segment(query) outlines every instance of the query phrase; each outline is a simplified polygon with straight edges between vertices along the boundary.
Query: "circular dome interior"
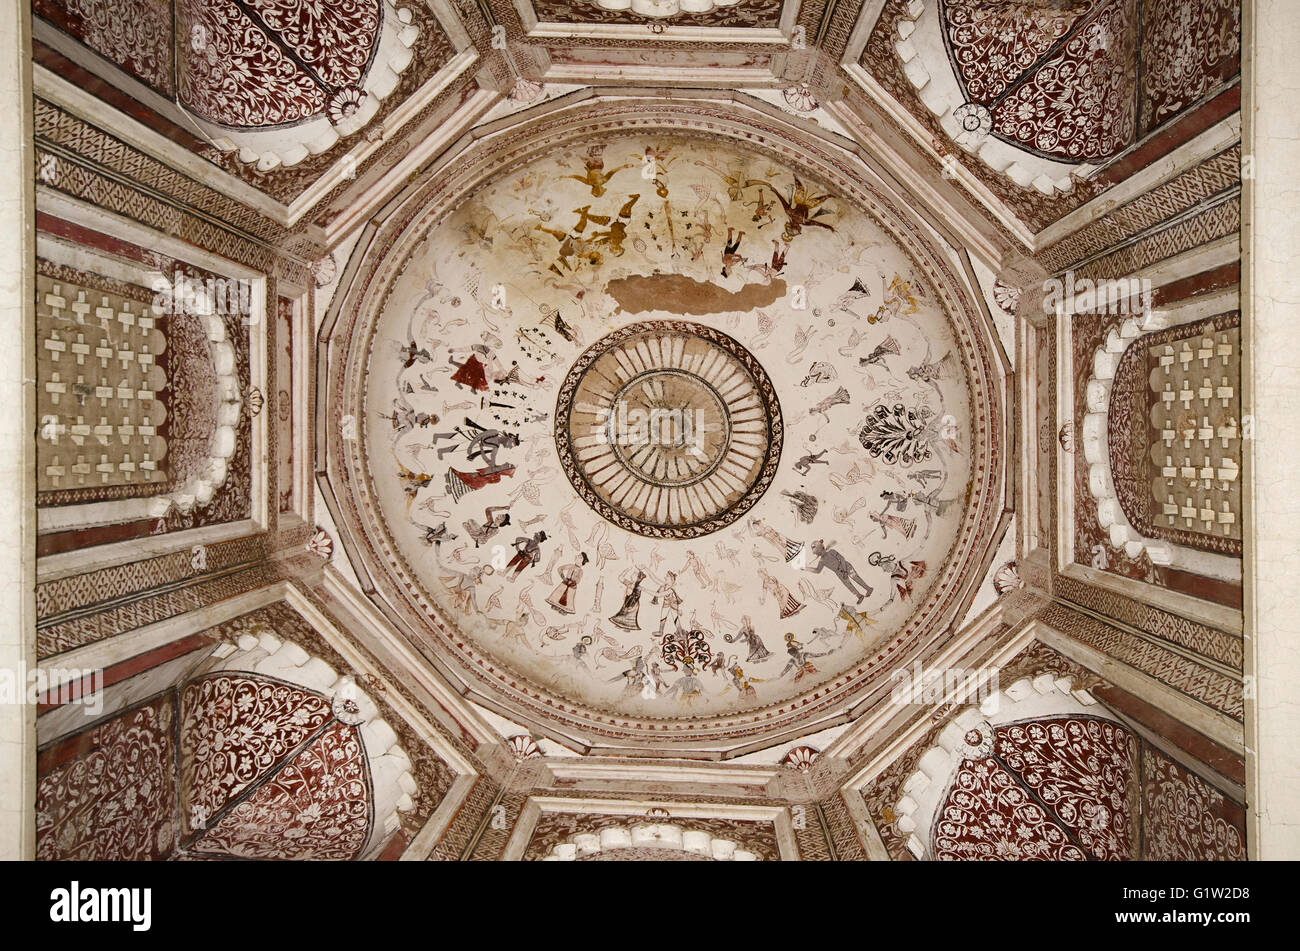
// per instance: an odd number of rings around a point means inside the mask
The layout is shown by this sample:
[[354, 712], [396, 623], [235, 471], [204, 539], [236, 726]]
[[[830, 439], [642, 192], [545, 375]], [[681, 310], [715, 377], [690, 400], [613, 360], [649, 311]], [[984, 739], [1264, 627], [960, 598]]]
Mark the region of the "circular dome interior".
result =
[[925, 271], [877, 219], [807, 174], [724, 141], [672, 134], [610, 138], [531, 161], [477, 190], [413, 244], [381, 301], [366, 356], [362, 444], [368, 486], [405, 586], [431, 608], [431, 621], [478, 670], [535, 698], [555, 697], [611, 717], [659, 719], [735, 715], [784, 703], [848, 676], [899, 644], [957, 544], [970, 494], [972, 406], [966, 352]]

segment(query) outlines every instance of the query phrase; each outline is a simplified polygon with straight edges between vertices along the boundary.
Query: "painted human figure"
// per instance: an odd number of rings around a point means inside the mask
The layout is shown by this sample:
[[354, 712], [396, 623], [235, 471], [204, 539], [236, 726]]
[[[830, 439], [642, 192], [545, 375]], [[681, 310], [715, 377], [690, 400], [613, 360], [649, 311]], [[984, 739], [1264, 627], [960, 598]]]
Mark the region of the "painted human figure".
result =
[[554, 610], [562, 614], [571, 615], [575, 613], [576, 589], [588, 560], [586, 553], [581, 552], [577, 563], [560, 566], [558, 570], [561, 580], [559, 584], [546, 600]]
[[750, 523], [751, 529], [780, 552], [785, 561], [789, 562], [794, 560], [803, 549], [803, 543], [785, 537], [767, 525], [759, 518], [751, 518]]
[[619, 581], [626, 586], [626, 594], [622, 605], [619, 611], [609, 618], [610, 622], [624, 630], [633, 631], [639, 630], [638, 615], [641, 596], [641, 584], [646, 576], [644, 571], [634, 568], [626, 570], [620, 577]]
[[[496, 467], [498, 451], [503, 448], [516, 448], [519, 444], [519, 438], [517, 434], [487, 428], [466, 417], [464, 421], [464, 430], [458, 428], [450, 432], [433, 433], [433, 445], [443, 439], [451, 439], [462, 438], [466, 440], [463, 449], [467, 460], [472, 461], [481, 457], [489, 467]], [[453, 446], [438, 447], [437, 454], [441, 460], [447, 453], [462, 447]]]
[[676, 694], [681, 702], [687, 705], [693, 705], [703, 694], [703, 685], [694, 671], [693, 667], [687, 666], [684, 675], [670, 686], [667, 691], [667, 695]]
[[785, 638], [786, 648], [790, 659], [780, 675], [783, 676], [792, 670], [795, 672], [794, 681], [801, 680], [804, 675], [818, 673], [817, 669], [812, 662], [813, 658], [824, 656], [827, 652], [818, 653], [807, 651], [801, 642], [795, 639], [794, 633], [786, 633]]
[[891, 514], [869, 512], [870, 519], [880, 525], [882, 529], [882, 536], [888, 539], [889, 529], [893, 529], [899, 533], [906, 539], [910, 539], [916, 530], [916, 519], [906, 518]]
[[882, 512], [889, 512], [893, 510], [899, 514], [905, 513], [909, 497], [907, 494], [897, 493], [889, 490], [881, 491], [880, 497], [886, 504]]
[[540, 531], [531, 536], [520, 536], [512, 543], [516, 553], [507, 564], [506, 569], [510, 573], [512, 578], [517, 578], [527, 567], [538, 564], [541, 558], [540, 547], [547, 537], [544, 531]]
[[924, 576], [928, 566], [924, 560], [900, 560], [894, 555], [876, 551], [869, 556], [868, 563], [890, 573], [896, 589], [897, 596], [901, 599], [910, 599], [915, 582]]
[[762, 581], [762, 587], [765, 592], [773, 596], [778, 606], [780, 619], [787, 619], [802, 610], [804, 605], [791, 595], [788, 589], [765, 570], [760, 567], [760, 574]]
[[533, 649], [527, 638], [528, 622], [528, 611], [521, 611], [517, 618], [512, 618], [506, 621], [504, 627], [504, 639], [522, 645], [528, 648]]
[[826, 465], [830, 463], [822, 457], [826, 456], [827, 450], [823, 450], [817, 453], [805, 455], [795, 462], [793, 466], [794, 470], [802, 475], [808, 475], [812, 466], [817, 464]]
[[577, 666], [581, 667], [585, 670], [590, 670], [586, 662], [586, 657], [588, 649], [592, 642], [592, 637], [589, 635], [583, 635], [572, 649], [572, 655]]
[[757, 693], [753, 685], [756, 679], [746, 677], [744, 669], [737, 664], [733, 655], [733, 657], [727, 671], [731, 683], [742, 696], [748, 699], [757, 698]]
[[491, 538], [502, 528], [511, 524], [510, 514], [508, 514], [509, 506], [488, 506], [484, 512], [485, 518], [482, 524], [472, 519], [464, 522], [463, 526], [467, 533], [474, 540], [476, 548]]
[[771, 655], [755, 631], [753, 624], [749, 615], [742, 615], [740, 630], [734, 634], [724, 633], [724, 641], [728, 643], [739, 642], [744, 643], [748, 649], [747, 663], [756, 663], [764, 660]]
[[652, 604], [660, 605], [660, 616], [657, 634], [663, 635], [666, 624], [671, 620], [674, 630], [679, 626], [680, 617], [681, 599], [675, 589], [677, 577], [675, 572], [668, 571], [664, 582], [652, 597]]
[[469, 573], [459, 573], [453, 576], [443, 576], [440, 580], [451, 596], [454, 605], [464, 612], [477, 611], [476, 596], [476, 590], [483, 578], [494, 573], [493, 565], [488, 564], [475, 567]]
[[820, 574], [825, 568], [834, 573], [860, 604], [864, 598], [870, 595], [873, 589], [865, 581], [845, 556], [832, 547], [828, 546], [821, 539], [811, 543], [811, 552], [816, 561], [809, 566], [809, 570]]
[[737, 252], [745, 233], [743, 231], [736, 233], [733, 228], [728, 228], [728, 234], [722, 256], [722, 276], [729, 276], [732, 268], [743, 263], [745, 259]]
[[425, 533], [420, 539], [425, 545], [432, 546], [440, 546], [442, 542], [454, 540], [457, 536], [453, 533], [449, 532], [445, 521], [436, 527], [424, 526]]

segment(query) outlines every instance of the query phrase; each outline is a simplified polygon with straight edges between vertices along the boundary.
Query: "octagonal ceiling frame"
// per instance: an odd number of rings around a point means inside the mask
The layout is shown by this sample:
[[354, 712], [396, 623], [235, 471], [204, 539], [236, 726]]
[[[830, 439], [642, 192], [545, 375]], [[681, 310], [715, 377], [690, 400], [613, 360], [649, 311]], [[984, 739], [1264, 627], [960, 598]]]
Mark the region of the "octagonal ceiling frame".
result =
[[[1010, 366], [965, 252], [941, 230], [898, 204], [904, 198], [845, 139], [731, 93], [718, 98], [698, 89], [681, 95], [665, 90], [647, 111], [645, 90], [602, 89], [569, 106], [550, 102], [474, 130], [428, 165], [367, 221], [355, 246], [318, 333], [316, 403], [317, 483], [363, 593], [392, 626], [394, 635], [415, 648], [456, 692], [581, 754], [726, 760], [848, 722], [863, 713], [866, 695], [878, 696], [884, 670], [925, 658], [950, 644], [987, 570], [1010, 515]], [[402, 593], [380, 566], [364, 529], [352, 519], [357, 511], [344, 454], [342, 430], [352, 334], [345, 310], [355, 320], [379, 263], [405, 260], [401, 245], [425, 240], [425, 229], [408, 237], [407, 226], [418, 213], [425, 225], [450, 211], [449, 196], [459, 197], [587, 132], [593, 128], [627, 133], [642, 129], [662, 134], [723, 136], [752, 151], [780, 154], [816, 176], [876, 198], [896, 216], [893, 227], [911, 229], [912, 253], [926, 253], [929, 266], [945, 272], [953, 310], [963, 307], [971, 343], [986, 361], [978, 383], [986, 391], [975, 418], [989, 408], [992, 417], [977, 427], [985, 486], [963, 520], [964, 570], [946, 564], [920, 610], [907, 622], [915, 640], [892, 662], [869, 674], [874, 661], [814, 695], [816, 716], [792, 711], [810, 705], [808, 695], [717, 720], [775, 720], [769, 728], [714, 722], [703, 730], [698, 720], [663, 720], [664, 727], [623, 732], [581, 719], [587, 713], [568, 703], [566, 725], [553, 718], [556, 702], [535, 690], [536, 712], [467, 673], [468, 659], [449, 660], [426, 639], [435, 630], [454, 636], [436, 612], [409, 603], [404, 610], [421, 615], [416, 624], [384, 596], [411, 597], [412, 584]], [[491, 158], [492, 147], [506, 138], [518, 145], [506, 161]], [[712, 116], [682, 120], [690, 106], [712, 106]], [[773, 706], [786, 707], [779, 719], [761, 715]], [[644, 719], [606, 713], [611, 722]], [[558, 138], [545, 134], [568, 126]]]

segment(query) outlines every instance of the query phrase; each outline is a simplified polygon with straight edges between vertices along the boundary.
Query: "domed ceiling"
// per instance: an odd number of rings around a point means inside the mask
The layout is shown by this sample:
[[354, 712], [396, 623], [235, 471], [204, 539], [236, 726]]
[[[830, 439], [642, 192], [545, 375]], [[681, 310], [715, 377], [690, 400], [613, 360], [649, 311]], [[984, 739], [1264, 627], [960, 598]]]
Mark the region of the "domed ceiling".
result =
[[428, 634], [494, 694], [522, 703], [527, 716], [559, 714], [605, 731], [745, 734], [844, 698], [917, 646], [954, 607], [954, 567], [982, 551], [981, 521], [993, 416], [986, 360], [946, 269], [878, 196], [872, 205], [796, 165], [731, 142], [675, 132], [582, 140], [516, 166], [454, 203], [451, 213], [412, 220], [398, 244], [374, 252], [391, 280], [366, 292], [369, 332], [348, 335], [358, 413], [342, 423], [367, 543], [397, 600], [419, 610]]

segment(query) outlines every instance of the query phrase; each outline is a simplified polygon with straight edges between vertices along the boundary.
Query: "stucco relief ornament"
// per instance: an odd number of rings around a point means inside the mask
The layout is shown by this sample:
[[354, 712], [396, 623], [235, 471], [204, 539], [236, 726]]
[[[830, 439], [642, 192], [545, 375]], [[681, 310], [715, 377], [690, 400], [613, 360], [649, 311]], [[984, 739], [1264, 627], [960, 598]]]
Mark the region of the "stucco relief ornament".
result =
[[963, 735], [959, 753], [966, 760], [981, 760], [991, 755], [993, 749], [994, 733], [991, 725], [984, 721], [967, 730]]
[[992, 115], [985, 106], [974, 102], [967, 102], [955, 109], [953, 115], [960, 125], [961, 130], [955, 138], [956, 144], [969, 151], [977, 149], [987, 137], [992, 128]]
[[516, 763], [521, 763], [526, 760], [542, 756], [541, 751], [534, 739], [528, 734], [519, 734], [509, 738], [507, 742]]
[[256, 418], [260, 413], [264, 406], [264, 398], [262, 393], [258, 387], [250, 385], [246, 391], [245, 402], [250, 418]]
[[819, 105], [818, 101], [812, 93], [810, 88], [805, 82], [785, 88], [783, 92], [783, 97], [786, 103], [796, 111], [805, 113], [814, 111]]
[[357, 698], [357, 689], [354, 681], [349, 677], [345, 677], [340, 686], [335, 692], [331, 701], [331, 709], [334, 715], [340, 722], [352, 726], [357, 726], [364, 722], [365, 718]]
[[333, 541], [329, 534], [322, 529], [318, 529], [309, 541], [305, 545], [306, 550], [323, 558], [328, 559], [332, 556], [333, 548]]
[[329, 106], [329, 115], [332, 122], [338, 125], [355, 116], [365, 102], [366, 94], [355, 87], [349, 87], [338, 90], [331, 99]]
[[314, 263], [311, 268], [317, 288], [331, 284], [337, 275], [337, 262], [331, 252]]
[[527, 78], [520, 76], [516, 80], [508, 98], [517, 104], [526, 104], [536, 101], [543, 93], [544, 89], [543, 85]]
[[999, 280], [994, 283], [993, 294], [996, 304], [1006, 313], [1014, 316], [1022, 295], [1022, 288], [1014, 287]]
[[819, 755], [818, 751], [806, 746], [799, 746], [791, 749], [782, 760], [782, 764], [806, 774], [810, 772], [814, 763]]
[[1024, 583], [1019, 574], [1017, 562], [1013, 560], [1007, 562], [1000, 567], [994, 576], [993, 583], [995, 590], [999, 596], [1024, 587]]

